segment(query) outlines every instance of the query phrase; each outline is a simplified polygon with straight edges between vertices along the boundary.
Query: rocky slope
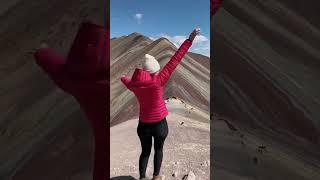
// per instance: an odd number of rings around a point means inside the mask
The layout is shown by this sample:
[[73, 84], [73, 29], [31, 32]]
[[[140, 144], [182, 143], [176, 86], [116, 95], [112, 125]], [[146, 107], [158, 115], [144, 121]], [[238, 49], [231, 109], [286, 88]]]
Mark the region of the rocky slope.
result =
[[[229, 118], [214, 113], [211, 123], [211, 147], [211, 179], [244, 180], [280, 180], [284, 179], [297, 180], [308, 180], [319, 179], [320, 177], [318, 160], [306, 156], [305, 152], [298, 152], [286, 143], [280, 142], [274, 139], [266, 138], [256, 133], [249, 132], [240, 126], [233, 123]], [[303, 148], [302, 144], [298, 147]]]
[[[53, 83], [41, 69], [35, 64], [33, 56], [29, 52], [44, 42], [62, 54], [66, 54], [69, 48], [81, 21], [87, 19], [99, 24], [103, 25], [103, 2], [98, 0], [88, 1], [79, 0], [61, 1], [52, 1], [44, 0], [38, 1], [15, 0], [0, 2], [0, 47], [1, 51], [0, 56], [0, 115], [0, 180], [15, 179], [30, 179], [35, 180], [64, 179], [91, 166], [92, 136], [89, 126], [74, 99], [55, 87]], [[79, 160], [78, 156], [84, 157]]]
[[[234, 169], [236, 164], [241, 160], [225, 161], [219, 157], [229, 158], [238, 151], [236, 145], [225, 145], [223, 137], [213, 132], [212, 144], [213, 150], [212, 154], [213, 160], [220, 161], [220, 165], [214, 167], [218, 171], [225, 171], [230, 175], [242, 176], [244, 171], [248, 173], [246, 179], [254, 178], [261, 179], [286, 179], [288, 174], [292, 177], [303, 179], [317, 179], [318, 175], [320, 156], [319, 152], [320, 146], [320, 101], [319, 70], [320, 48], [319, 44], [320, 36], [320, 24], [316, 8], [319, 1], [294, 2], [286, 0], [250, 1], [225, 0], [222, 7], [214, 16], [212, 20], [213, 54], [214, 61], [212, 72], [212, 82], [213, 93], [211, 97], [212, 111], [225, 116], [245, 133], [248, 133], [259, 139], [274, 145], [271, 148], [282, 149], [272, 154], [272, 158], [282, 159], [298, 159], [300, 165], [298, 166], [294, 163], [290, 166], [291, 162], [282, 162], [291, 169], [283, 169], [275, 162], [265, 164], [257, 169], [248, 168], [243, 171]], [[224, 151], [214, 151], [216, 146], [224, 146]], [[305, 172], [300, 164], [304, 164], [311, 169]], [[264, 170], [265, 177], [254, 175], [258, 173]], [[232, 168], [224, 163], [234, 163]], [[301, 175], [294, 177], [294, 170]], [[286, 155], [277, 157], [277, 153]], [[272, 172], [274, 177], [270, 178]]]
[[[164, 148], [164, 156], [161, 173], [165, 178], [165, 180], [182, 179], [186, 174], [187, 176], [191, 171], [197, 179], [206, 180], [210, 179], [210, 162], [209, 158], [210, 148], [210, 137], [209, 114], [202, 111], [179, 99], [170, 98], [166, 102], [169, 112], [168, 120], [169, 132]], [[110, 146], [111, 148], [111, 179], [114, 180], [120, 179], [125, 180], [131, 180], [138, 179], [138, 159], [141, 151], [140, 142], [136, 133], [136, 130], [138, 119], [133, 119], [119, 124], [112, 127], [110, 132], [111, 138]], [[153, 163], [153, 155], [154, 151], [152, 150], [147, 171], [147, 176], [152, 177]]]
[[[156, 57], [162, 67], [168, 62], [177, 49], [171, 42], [164, 38], [153, 41], [142, 35], [137, 33], [133, 33], [129, 35], [112, 39], [111, 42], [111, 99], [111, 125], [114, 125], [137, 116], [138, 108], [139, 107], [133, 94], [125, 88], [119, 79], [124, 74], [130, 77], [136, 67], [141, 67], [143, 56], [147, 53]], [[209, 98], [210, 94], [209, 87], [210, 77], [209, 58], [207, 57], [192, 53], [188, 53], [184, 58], [171, 77], [168, 82], [165, 89], [164, 98], [174, 97], [178, 97], [188, 102], [192, 102], [193, 105], [205, 111], [209, 112]]]

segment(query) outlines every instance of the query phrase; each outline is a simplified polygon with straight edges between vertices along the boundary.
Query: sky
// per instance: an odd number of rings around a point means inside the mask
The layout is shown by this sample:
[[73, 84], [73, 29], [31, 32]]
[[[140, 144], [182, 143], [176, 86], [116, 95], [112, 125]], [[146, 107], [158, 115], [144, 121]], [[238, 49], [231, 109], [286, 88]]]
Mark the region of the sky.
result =
[[208, 56], [210, 51], [210, 0], [129, 0], [110, 0], [110, 12], [111, 10], [110, 18], [111, 38], [128, 35], [134, 32], [137, 32], [154, 40], [161, 37], [165, 37], [178, 47], [189, 35], [194, 28], [199, 27], [201, 31], [200, 35], [195, 40], [190, 50], [190, 51]]

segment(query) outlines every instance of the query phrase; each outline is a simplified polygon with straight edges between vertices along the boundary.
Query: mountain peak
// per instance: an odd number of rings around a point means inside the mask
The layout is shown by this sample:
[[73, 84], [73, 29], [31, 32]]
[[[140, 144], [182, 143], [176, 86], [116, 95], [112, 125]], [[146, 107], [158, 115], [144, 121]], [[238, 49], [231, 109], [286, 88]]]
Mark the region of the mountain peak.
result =
[[[136, 67], [139, 67], [142, 62], [142, 57], [147, 53], [156, 56], [158, 61], [163, 65], [168, 62], [177, 49], [177, 47], [164, 36], [153, 41], [145, 39], [148, 36], [136, 36], [140, 33], [131, 33], [131, 34], [122, 39], [114, 40], [111, 46], [111, 62], [113, 62], [111, 68], [111, 87], [118, 87], [122, 86], [118, 78], [121, 74], [126, 74], [129, 76], [133, 73]], [[209, 112], [209, 97], [210, 95], [208, 91], [203, 92], [203, 89], [209, 89], [209, 59], [201, 60], [205, 58], [196, 55], [192, 57], [188, 56], [181, 62], [182, 64], [179, 69], [172, 77], [170, 82], [167, 83], [164, 96], [176, 97], [180, 98], [205, 112]], [[133, 94], [127, 94], [128, 92], [123, 88], [113, 91], [111, 98], [111, 103], [113, 104], [122, 103], [118, 106], [112, 106], [111, 115], [111, 125], [114, 125], [135, 117], [138, 110], [139, 110], [135, 103]], [[125, 93], [128, 98], [123, 99]], [[177, 86], [181, 87], [178, 89], [174, 88]], [[193, 94], [193, 96], [189, 96], [186, 94]]]
[[160, 42], [166, 43], [172, 45], [174, 45], [170, 40], [164, 37], [161, 37], [157, 39], [153, 42], [161, 43]]
[[129, 33], [128, 37], [131, 36], [143, 36], [143, 35], [137, 32], [134, 32], [130, 34]]

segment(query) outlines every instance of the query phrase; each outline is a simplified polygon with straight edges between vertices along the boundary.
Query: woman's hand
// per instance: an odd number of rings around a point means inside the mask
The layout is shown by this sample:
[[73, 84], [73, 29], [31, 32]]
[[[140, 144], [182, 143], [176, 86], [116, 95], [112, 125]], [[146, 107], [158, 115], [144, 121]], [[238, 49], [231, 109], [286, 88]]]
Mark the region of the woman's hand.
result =
[[48, 48], [49, 47], [48, 44], [44, 43], [41, 43], [40, 46], [40, 48]]
[[27, 51], [28, 54], [32, 54], [32, 55], [38, 51], [39, 49], [44, 48], [48, 48], [49, 46], [45, 43], [41, 43], [39, 47], [31, 49], [32, 50]]
[[197, 28], [193, 30], [189, 36], [189, 38], [192, 42], [194, 40], [196, 36], [200, 33], [200, 28]]

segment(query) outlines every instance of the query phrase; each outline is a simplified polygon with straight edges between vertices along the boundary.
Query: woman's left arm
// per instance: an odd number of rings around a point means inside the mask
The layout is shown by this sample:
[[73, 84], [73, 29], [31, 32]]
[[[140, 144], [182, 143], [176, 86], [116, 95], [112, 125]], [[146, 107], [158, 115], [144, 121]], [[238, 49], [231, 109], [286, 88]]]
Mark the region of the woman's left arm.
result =
[[126, 76], [124, 74], [123, 77], [122, 75], [120, 79], [124, 85], [129, 89], [131, 88], [129, 88], [130, 86], [129, 85], [131, 80]]
[[38, 48], [34, 54], [35, 60], [36, 58], [36, 62], [52, 79], [56, 78], [60, 71], [64, 65], [65, 61], [64, 57], [57, 53], [53, 50], [49, 48]]

